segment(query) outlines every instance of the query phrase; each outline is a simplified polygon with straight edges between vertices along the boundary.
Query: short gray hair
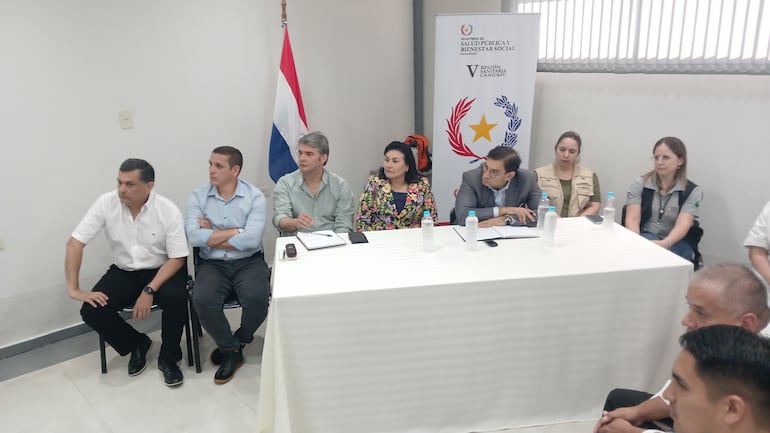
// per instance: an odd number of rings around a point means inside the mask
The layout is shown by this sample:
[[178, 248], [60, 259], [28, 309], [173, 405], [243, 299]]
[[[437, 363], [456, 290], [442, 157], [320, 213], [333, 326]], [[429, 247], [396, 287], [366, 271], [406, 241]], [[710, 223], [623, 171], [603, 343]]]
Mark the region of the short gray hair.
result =
[[298, 141], [298, 145], [303, 144], [310, 146], [318, 150], [321, 155], [329, 155], [329, 143], [327, 138], [322, 132], [318, 131], [312, 131], [300, 137]]
[[722, 307], [737, 316], [747, 313], [753, 313], [759, 320], [760, 329], [764, 328], [770, 320], [770, 311], [767, 304], [768, 298], [764, 283], [760, 280], [754, 272], [744, 265], [731, 263], [724, 263], [706, 267], [696, 272], [691, 284], [698, 284], [713, 287], [720, 290]]

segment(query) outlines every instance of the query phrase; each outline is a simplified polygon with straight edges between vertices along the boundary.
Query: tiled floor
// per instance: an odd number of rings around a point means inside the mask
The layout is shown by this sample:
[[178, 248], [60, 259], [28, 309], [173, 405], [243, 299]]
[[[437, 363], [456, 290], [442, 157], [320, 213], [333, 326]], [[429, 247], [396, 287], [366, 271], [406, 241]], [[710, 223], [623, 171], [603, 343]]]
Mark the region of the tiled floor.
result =
[[[256, 415], [258, 397], [263, 329], [244, 351], [246, 362], [230, 383], [216, 386], [213, 382], [214, 367], [205, 359], [202, 374], [196, 374], [193, 367], [184, 366], [185, 382], [179, 389], [169, 389], [163, 385], [162, 377], [156, 366], [160, 339], [159, 330], [149, 334], [155, 341], [150, 351], [147, 370], [137, 377], [129, 377], [126, 372], [127, 358], [120, 357], [109, 347], [107, 353], [109, 373], [102, 375], [99, 371], [99, 354], [97, 350], [0, 382], [0, 430], [4, 433], [35, 432], [79, 433], [194, 432], [257, 432]], [[516, 433], [590, 433], [593, 423], [589, 421], [516, 429]], [[201, 339], [201, 357], [206, 358], [214, 346], [209, 337]], [[0, 361], [0, 367], [4, 368], [15, 361], [11, 359]], [[95, 349], [95, 335], [87, 335], [91, 340]], [[60, 346], [74, 343], [62, 342]]]

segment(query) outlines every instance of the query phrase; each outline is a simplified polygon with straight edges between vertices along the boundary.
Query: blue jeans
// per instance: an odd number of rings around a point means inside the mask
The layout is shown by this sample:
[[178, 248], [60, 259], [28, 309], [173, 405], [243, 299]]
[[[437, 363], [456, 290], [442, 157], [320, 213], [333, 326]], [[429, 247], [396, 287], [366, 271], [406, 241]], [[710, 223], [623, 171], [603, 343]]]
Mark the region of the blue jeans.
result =
[[[674, 253], [683, 258], [689, 261], [692, 261], [694, 253], [692, 247], [688, 243], [683, 240], [680, 240], [672, 245], [670, 250]], [[640, 235], [645, 238], [649, 240], [663, 240], [660, 236], [647, 232], [641, 232]]]

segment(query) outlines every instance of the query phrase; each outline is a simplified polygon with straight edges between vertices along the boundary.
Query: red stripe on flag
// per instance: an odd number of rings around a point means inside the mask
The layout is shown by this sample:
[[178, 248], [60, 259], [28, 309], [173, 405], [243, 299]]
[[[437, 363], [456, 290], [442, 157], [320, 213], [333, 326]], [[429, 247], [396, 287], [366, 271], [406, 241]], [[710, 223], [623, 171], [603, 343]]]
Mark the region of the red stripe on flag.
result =
[[307, 124], [304, 108], [299, 86], [294, 60], [289, 38], [288, 25], [286, 25], [284, 31], [284, 35], [282, 51], [280, 63], [280, 70], [287, 81], [297, 103], [300, 117], [306, 126]]

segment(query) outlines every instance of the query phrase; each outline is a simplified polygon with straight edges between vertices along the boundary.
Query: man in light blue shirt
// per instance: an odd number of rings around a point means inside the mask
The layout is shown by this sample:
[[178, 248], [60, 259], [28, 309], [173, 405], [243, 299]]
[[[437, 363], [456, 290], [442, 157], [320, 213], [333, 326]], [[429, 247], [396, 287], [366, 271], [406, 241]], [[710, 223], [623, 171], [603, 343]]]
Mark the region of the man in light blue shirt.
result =
[[[219, 366], [214, 379], [215, 383], [222, 384], [231, 380], [235, 372], [244, 362], [242, 347], [253, 340], [253, 335], [266, 317], [269, 299], [269, 271], [263, 256], [262, 240], [266, 223], [266, 198], [259, 189], [238, 177], [243, 163], [243, 157], [238, 149], [228, 146], [214, 148], [209, 161], [209, 172], [210, 182], [197, 188], [190, 194], [185, 225], [186, 232], [191, 246], [200, 248], [199, 266], [196, 273], [193, 303], [202, 325], [216, 342], [217, 348], [211, 354], [211, 363]], [[233, 333], [223, 310], [224, 301], [234, 292], [242, 306], [241, 327]]]
[[280, 178], [275, 187], [273, 194], [274, 212], [273, 223], [282, 235], [292, 235], [299, 231], [331, 230], [345, 233], [353, 231], [353, 195], [347, 181], [341, 177], [325, 169], [329, 154], [329, 144], [327, 139], [322, 133], [315, 131], [301, 137], [298, 144], [298, 163], [299, 169]]

